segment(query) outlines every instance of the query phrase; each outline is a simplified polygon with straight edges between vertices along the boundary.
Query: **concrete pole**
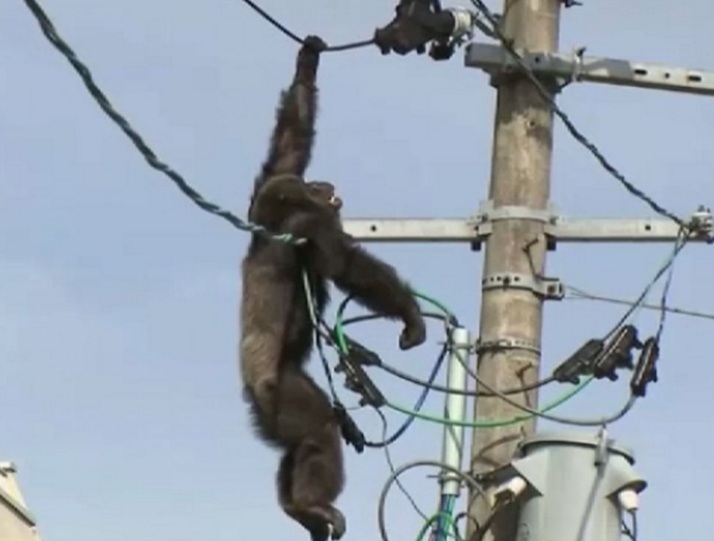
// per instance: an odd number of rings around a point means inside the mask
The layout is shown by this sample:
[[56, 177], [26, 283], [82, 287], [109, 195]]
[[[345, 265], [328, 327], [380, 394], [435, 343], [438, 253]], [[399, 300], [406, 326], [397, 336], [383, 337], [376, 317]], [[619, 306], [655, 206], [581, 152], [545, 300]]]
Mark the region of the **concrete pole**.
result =
[[[522, 75], [509, 75], [494, 82], [498, 89], [489, 197], [496, 208], [504, 205], [546, 209], [549, 200], [552, 142], [553, 115], [532, 84]], [[542, 299], [529, 290], [506, 288], [483, 290], [480, 320], [478, 371], [480, 377], [495, 388], [517, 387], [539, 378], [540, 344], [542, 321]], [[524, 219], [495, 220], [485, 246], [483, 278], [499, 273], [542, 274], [545, 267], [546, 244], [541, 222]], [[556, 51], [558, 43], [560, 0], [505, 0], [502, 30], [505, 36], [514, 40], [514, 47], [535, 51]], [[488, 429], [476, 429], [473, 439], [471, 469], [476, 474], [510, 462], [518, 440], [534, 431], [535, 421], [519, 425]], [[519, 411], [498, 398], [482, 397], [477, 400], [475, 415], [477, 419], [489, 420], [513, 418]], [[515, 541], [516, 526], [513, 511], [503, 510], [503, 520], [497, 521], [485, 539], [499, 541]], [[469, 512], [482, 524], [490, 511], [490, 504], [474, 494]], [[537, 391], [511, 397], [532, 407], [537, 405]], [[500, 339], [518, 339], [520, 346], [512, 348], [495, 348], [488, 345]], [[473, 531], [473, 525], [469, 522], [467, 540]]]

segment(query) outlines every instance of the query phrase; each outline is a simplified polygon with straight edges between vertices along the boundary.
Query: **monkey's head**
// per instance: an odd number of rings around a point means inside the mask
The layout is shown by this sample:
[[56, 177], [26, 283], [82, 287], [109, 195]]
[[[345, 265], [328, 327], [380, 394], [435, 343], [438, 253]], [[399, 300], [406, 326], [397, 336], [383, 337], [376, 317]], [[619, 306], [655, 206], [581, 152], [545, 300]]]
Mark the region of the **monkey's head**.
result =
[[332, 183], [325, 181], [310, 181], [306, 183], [308, 194], [312, 199], [330, 207], [337, 213], [340, 211], [343, 203], [340, 197], [336, 193], [336, 188]]

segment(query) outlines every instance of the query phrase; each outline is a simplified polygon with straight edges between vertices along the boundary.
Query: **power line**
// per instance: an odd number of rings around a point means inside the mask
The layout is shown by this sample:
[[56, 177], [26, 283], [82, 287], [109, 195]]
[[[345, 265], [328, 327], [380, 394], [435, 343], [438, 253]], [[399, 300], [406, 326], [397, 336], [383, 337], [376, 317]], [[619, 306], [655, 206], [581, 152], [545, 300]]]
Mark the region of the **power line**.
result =
[[488, 21], [492, 25], [493, 35], [497, 37], [504, 48], [513, 58], [524, 71], [527, 76], [543, 99], [564, 124], [570, 134], [591, 153], [606, 171], [620, 182], [628, 192], [646, 203], [657, 213], [672, 220], [681, 227], [686, 228], [686, 223], [676, 215], [662, 206], [640, 189], [633, 184], [613, 165], [607, 159], [600, 151], [586, 136], [581, 133], [563, 110], [559, 107], [530, 67], [525, 63], [523, 59], [514, 48], [510, 40], [502, 33], [498, 20], [482, 0], [470, 0], [476, 8]]
[[[603, 295], [598, 295], [573, 286], [565, 286], [572, 293], [573, 297], [566, 297], [570, 300], [579, 301], [593, 301], [608, 302], [614, 304], [621, 304], [627, 306], [636, 306], [635, 302], [628, 299], [624, 299], [620, 297], [610, 297]], [[674, 306], [665, 306], [664, 310], [672, 314], [677, 314], [681, 316], [688, 316], [714, 320], [714, 314], [709, 314], [705, 312], [699, 312], [695, 310], [689, 310], [682, 308], [678, 308]], [[639, 308], [645, 308], [649, 310], [662, 310], [661, 306], [657, 304], [642, 303]]]
[[31, 11], [45, 36], [54, 47], [58, 50], [77, 72], [88, 91], [102, 110], [122, 131], [131, 141], [147, 162], [149, 166], [165, 175], [195, 204], [203, 210], [224, 219], [239, 230], [264, 235], [283, 242], [302, 244], [305, 239], [295, 239], [291, 234], [274, 234], [259, 225], [244, 221], [218, 205], [207, 200], [186, 181], [180, 174], [159, 158], [124, 116], [115, 109], [105, 94], [97, 85], [90, 70], [78, 57], [72, 48], [58, 33], [53, 23], [36, 0], [24, 0], [25, 4]]
[[[635, 302], [628, 299], [617, 297], [612, 297], [598, 294], [594, 294], [573, 286], [566, 286], [566, 289], [572, 293], [573, 297], [566, 297], [570, 300], [588, 300], [597, 301], [630, 306], [636, 306]], [[667, 312], [680, 315], [706, 319], [714, 320], [714, 314], [685, 309], [665, 305], [664, 310]], [[644, 309], [657, 310], [662, 310], [662, 306], [643, 302], [639, 307]]]
[[[302, 44], [303, 40], [289, 29], [252, 0], [241, 0], [250, 7], [268, 22], [285, 35], [298, 43]], [[372, 39], [349, 43], [337, 46], [328, 46], [324, 52], [337, 52], [368, 46], [374, 44], [374, 40]]]

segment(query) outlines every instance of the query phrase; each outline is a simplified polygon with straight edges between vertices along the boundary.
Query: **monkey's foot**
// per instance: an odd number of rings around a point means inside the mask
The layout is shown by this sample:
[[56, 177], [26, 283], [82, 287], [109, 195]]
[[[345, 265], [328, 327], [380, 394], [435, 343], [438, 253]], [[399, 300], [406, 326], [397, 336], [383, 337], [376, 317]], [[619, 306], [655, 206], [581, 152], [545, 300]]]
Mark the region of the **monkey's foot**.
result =
[[332, 540], [339, 540], [345, 534], [346, 530], [346, 520], [344, 516], [341, 511], [332, 506], [331, 513], [330, 536]]
[[344, 516], [339, 510], [331, 506], [327, 509], [311, 509], [312, 518], [308, 520], [303, 519], [302, 524], [309, 530], [311, 537], [311, 541], [327, 541], [330, 539], [336, 541], [343, 537], [346, 531], [346, 521]]

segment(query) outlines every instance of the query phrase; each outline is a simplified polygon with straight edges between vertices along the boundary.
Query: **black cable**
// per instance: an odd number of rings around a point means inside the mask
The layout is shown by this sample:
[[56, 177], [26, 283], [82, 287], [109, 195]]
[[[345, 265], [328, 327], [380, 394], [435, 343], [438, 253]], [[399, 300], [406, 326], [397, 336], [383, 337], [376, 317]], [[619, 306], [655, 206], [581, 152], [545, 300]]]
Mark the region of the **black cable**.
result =
[[527, 66], [522, 58], [514, 48], [511, 40], [504, 35], [495, 16], [482, 0], [471, 0], [473, 4], [492, 26], [493, 32], [504, 48], [508, 52], [524, 71], [527, 76], [543, 99], [553, 112], [564, 124], [569, 133], [594, 156], [604, 169], [619, 181], [627, 191], [647, 204], [657, 213], [672, 220], [681, 227], [686, 228], [685, 222], [673, 213], [660, 205], [640, 189], [626, 179], [624, 175], [611, 164], [595, 145], [584, 136], [556, 103], [551, 93], [545, 89], [543, 85], [533, 71]]
[[[448, 351], [448, 344], [444, 344], [430, 375], [429, 380], [426, 382], [421, 394], [417, 400], [414, 407], [414, 412], [420, 412], [430, 391], [432, 390], [433, 382], [438, 374]], [[416, 415], [408, 415], [400, 428], [395, 431], [392, 435], [388, 437], [384, 434], [382, 440], [377, 442], [368, 441], [364, 442], [366, 447], [377, 448], [385, 447], [392, 444], [400, 438], [417, 418]]]
[[[492, 397], [497, 395], [488, 391], [482, 391], [462, 389], [453, 389], [448, 387], [422, 380], [401, 371], [385, 363], [381, 363], [380, 368], [398, 378], [423, 387], [427, 387], [431, 390], [444, 393], [449, 393], [470, 396]], [[537, 389], [547, 385], [555, 381], [555, 377], [549, 376], [548, 378], [526, 385], [516, 388], [511, 388], [501, 391], [500, 394], [508, 395], [519, 394]]]
[[[478, 391], [457, 389], [453, 389], [426, 381], [401, 371], [386, 363], [382, 362], [378, 367], [394, 376], [409, 382], [438, 392], [451, 393], [469, 396], [481, 396], [486, 397], [499, 396], [487, 390], [483, 391]], [[536, 382], [516, 388], [508, 388], [498, 393], [508, 395], [518, 394], [540, 388], [555, 381], [552, 376]], [[342, 323], [343, 327], [355, 323], [382, 318], [386, 317], [378, 314], [367, 314], [346, 319]], [[448, 321], [446, 316], [438, 313], [422, 312], [424, 317]], [[473, 372], [469, 370], [469, 375], [473, 378]]]
[[[415, 511], [425, 521], [429, 520], [427, 516], [419, 507], [413, 497], [398, 478], [398, 474], [395, 476], [396, 469], [388, 445], [383, 446], [386, 460], [392, 476], [394, 476], [395, 482], [402, 493], [407, 499]], [[382, 439], [386, 442], [389, 425], [386, 417], [382, 411], [377, 408], [372, 408], [378, 415], [382, 423]]]
[[58, 33], [52, 22], [43, 10], [36, 0], [23, 0], [34, 16], [46, 38], [58, 50], [77, 72], [88, 91], [102, 110], [122, 131], [131, 141], [147, 162], [149, 166], [167, 176], [179, 189], [186, 196], [202, 210], [222, 218], [238, 229], [249, 232], [265, 235], [286, 242], [302, 243], [304, 239], [293, 239], [290, 234], [275, 235], [271, 234], [261, 226], [244, 221], [216, 204], [208, 201], [198, 192], [190, 186], [184, 178], [167, 164], [160, 160], [155, 153], [132, 126], [127, 119], [114, 108], [110, 101], [94, 81], [93, 75], [89, 69], [78, 57], [72, 48], [63, 39]]
[[456, 475], [473, 490], [483, 494], [483, 490], [479, 483], [470, 475], [452, 466], [438, 461], [428, 460], [419, 460], [405, 464], [394, 470], [382, 488], [378, 502], [378, 525], [380, 534], [382, 541], [389, 541], [386, 529], [385, 513], [386, 499], [392, 484], [398, 481], [399, 476], [411, 469], [423, 466], [430, 466], [440, 468]]
[[339, 398], [336, 392], [334, 382], [330, 368], [330, 366], [325, 353], [323, 345], [323, 340], [319, 330], [320, 329], [314, 328], [315, 337], [315, 341], [318, 352], [325, 374], [333, 403], [340, 403]]
[[621, 521], [621, 532], [626, 536], [632, 541], [637, 541], [638, 534], [637, 529], [637, 516], [636, 512], [630, 512], [631, 519], [632, 523], [632, 527], [629, 527], [623, 518]]
[[474, 530], [468, 541], [483, 541], [487, 533], [491, 528], [496, 517], [505, 504], [510, 502], [513, 500], [505, 499], [500, 499], [493, 507], [481, 526]]
[[[687, 237], [682, 241], [682, 233], [683, 229], [680, 229], [680, 233], [676, 240], [672, 251], [663, 265], [658, 270], [639, 296], [606, 336], [605, 339], [615, 333], [624, 323], [641, 305], [645, 300], [652, 288], [667, 271], [672, 269], [677, 258], [683, 249], [687, 244]], [[660, 304], [661, 315], [659, 323], [663, 325], [664, 319], [661, 314], [666, 314], [666, 293], [670, 286], [666, 286], [664, 301], [664, 305]], [[671, 273], [669, 276], [671, 281]], [[661, 333], [661, 327], [659, 332]]]
[[[252, 0], [241, 0], [245, 3], [276, 28], [285, 35], [296, 42], [302, 44], [303, 40], [267, 12]], [[336, 52], [354, 49], [374, 44], [374, 40], [370, 39], [336, 46], [329, 46], [322, 52]]]
[[[673, 276], [674, 266], [670, 264], [660, 300], [660, 314], [657, 332], [656, 333], [656, 339], [658, 344], [664, 329], [664, 326], [668, 310], [667, 309], [668, 296]], [[684, 235], [684, 231], [681, 227], [675, 244], [674, 253], [677, 254], [683, 249], [686, 244], [688, 239]]]
[[[602, 295], [594, 294], [581, 289], [574, 286], [566, 285], [566, 289], [573, 294], [565, 300], [586, 300], [604, 302], [629, 306], [636, 304], [627, 299]], [[711, 320], [714, 320], [714, 313], [701, 312], [667, 305], [664, 308], [666, 312], [678, 315]], [[663, 308], [661, 304], [641, 303], [639, 308], [661, 311]]]

